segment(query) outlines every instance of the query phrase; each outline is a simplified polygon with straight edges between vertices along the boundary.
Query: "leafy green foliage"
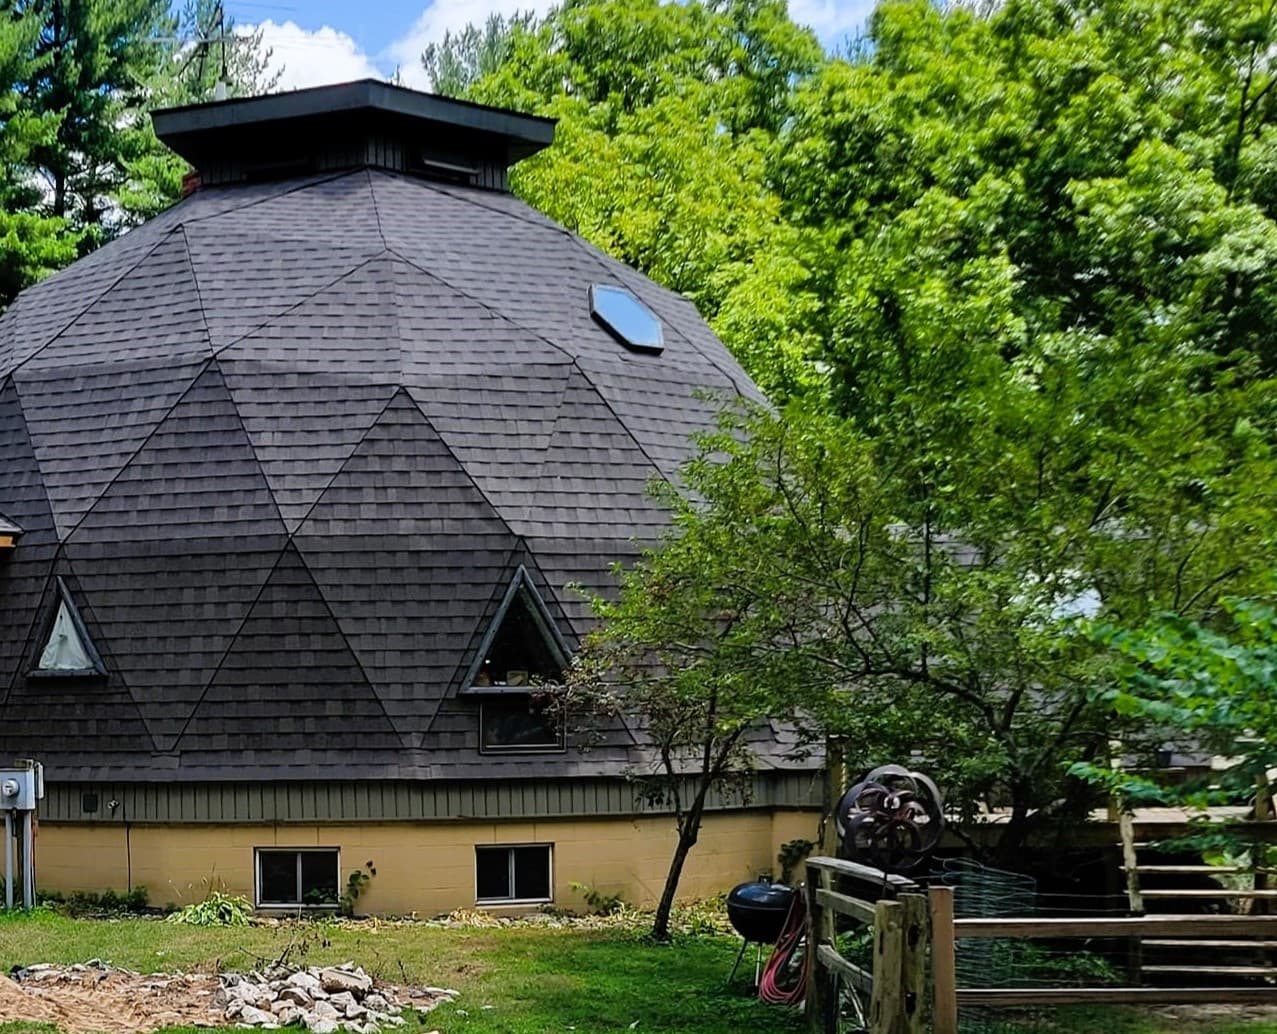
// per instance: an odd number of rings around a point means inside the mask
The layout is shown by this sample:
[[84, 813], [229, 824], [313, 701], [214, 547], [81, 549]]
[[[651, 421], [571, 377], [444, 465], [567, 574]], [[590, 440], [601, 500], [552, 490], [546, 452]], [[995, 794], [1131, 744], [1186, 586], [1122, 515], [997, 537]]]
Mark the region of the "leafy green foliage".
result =
[[[1111, 648], [1116, 659], [1110, 684], [1099, 688], [1099, 696], [1114, 713], [1134, 720], [1168, 738], [1178, 737], [1204, 751], [1229, 759], [1229, 764], [1204, 779], [1169, 786], [1157, 779], [1154, 771], [1137, 772], [1079, 761], [1073, 772], [1121, 797], [1128, 804], [1177, 804], [1195, 806], [1245, 803], [1270, 782], [1269, 773], [1277, 767], [1277, 740], [1272, 731], [1277, 720], [1277, 703], [1270, 692], [1277, 672], [1277, 611], [1267, 599], [1224, 599], [1218, 614], [1205, 624], [1174, 614], [1157, 615], [1141, 627], [1129, 629], [1104, 624], [1095, 634]], [[1202, 850], [1239, 850], [1229, 831], [1206, 824], [1193, 835], [1193, 845]]]
[[360, 897], [367, 892], [377, 871], [372, 860], [368, 860], [363, 869], [357, 868], [350, 872], [339, 902], [339, 911], [344, 915], [350, 916], [354, 915], [356, 904]]
[[108, 889], [102, 892], [84, 891], [75, 891], [65, 894], [54, 892], [41, 891], [39, 897], [41, 906], [50, 906], [59, 912], [73, 917], [96, 916], [107, 916], [143, 913], [148, 910], [149, 894], [145, 886], [139, 886], [123, 893]]
[[253, 909], [250, 901], [240, 895], [230, 895], [218, 890], [212, 890], [204, 900], [186, 905], [166, 917], [165, 922], [170, 923], [197, 926], [248, 926]]

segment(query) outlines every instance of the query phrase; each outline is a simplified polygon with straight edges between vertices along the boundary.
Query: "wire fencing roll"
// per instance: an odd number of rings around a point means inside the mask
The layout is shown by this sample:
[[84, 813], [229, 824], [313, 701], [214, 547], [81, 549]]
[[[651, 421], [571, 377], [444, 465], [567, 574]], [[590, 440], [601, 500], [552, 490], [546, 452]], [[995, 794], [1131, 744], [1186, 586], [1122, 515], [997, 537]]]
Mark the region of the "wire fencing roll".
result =
[[[1121, 944], [1064, 942], [1057, 944], [1037, 940], [962, 938], [957, 941], [956, 964], [959, 988], [1092, 986], [1122, 983], [1126, 961], [1125, 948]], [[1120, 912], [1126, 902], [1122, 896], [1101, 900], [1094, 896], [1042, 893], [1031, 876], [991, 868], [965, 858], [940, 861], [929, 882], [953, 888], [955, 918], [994, 918], [1101, 914], [1107, 909]], [[959, 1021], [961, 1034], [1035, 1034], [1054, 1029], [1049, 1015], [1032, 1011], [966, 1007], [961, 1010]]]

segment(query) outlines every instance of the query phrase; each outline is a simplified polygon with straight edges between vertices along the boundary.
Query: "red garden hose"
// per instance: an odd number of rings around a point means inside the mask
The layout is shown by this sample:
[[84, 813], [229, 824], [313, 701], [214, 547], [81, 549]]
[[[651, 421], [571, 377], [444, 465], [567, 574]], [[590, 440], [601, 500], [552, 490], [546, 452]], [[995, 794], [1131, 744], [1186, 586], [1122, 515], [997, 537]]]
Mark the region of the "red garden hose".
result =
[[804, 940], [806, 911], [805, 896], [801, 889], [794, 896], [784, 925], [759, 982], [759, 998], [766, 1003], [779, 1005], [796, 1006], [804, 1001], [809, 973], [809, 953], [805, 953], [795, 968], [793, 961]]

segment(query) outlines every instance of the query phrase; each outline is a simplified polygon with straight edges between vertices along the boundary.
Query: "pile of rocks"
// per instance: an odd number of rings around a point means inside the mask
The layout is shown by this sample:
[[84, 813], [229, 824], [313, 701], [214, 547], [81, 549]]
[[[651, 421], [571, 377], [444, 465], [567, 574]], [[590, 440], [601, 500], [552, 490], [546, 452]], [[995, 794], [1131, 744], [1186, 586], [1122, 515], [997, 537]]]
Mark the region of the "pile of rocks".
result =
[[340, 966], [311, 968], [292, 971], [272, 970], [264, 974], [225, 974], [221, 979], [224, 1016], [240, 1026], [270, 1028], [299, 1024], [315, 1034], [333, 1034], [340, 1030], [361, 1034], [376, 1034], [383, 1029], [403, 1026], [403, 1011], [410, 1008], [423, 1015], [442, 1002], [454, 1000], [458, 992], [442, 988], [401, 989], [392, 985], [378, 984], [361, 968], [348, 963]]

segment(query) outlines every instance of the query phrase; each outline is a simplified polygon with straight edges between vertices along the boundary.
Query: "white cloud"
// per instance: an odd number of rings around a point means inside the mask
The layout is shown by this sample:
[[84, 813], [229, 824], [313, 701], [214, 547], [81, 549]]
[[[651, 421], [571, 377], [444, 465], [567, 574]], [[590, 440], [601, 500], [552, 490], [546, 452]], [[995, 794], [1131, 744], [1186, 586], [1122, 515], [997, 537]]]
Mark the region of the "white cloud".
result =
[[797, 23], [812, 28], [827, 48], [839, 48], [849, 36], [854, 36], [866, 23], [878, 0], [790, 0], [789, 7], [791, 17]]
[[422, 12], [408, 32], [391, 44], [386, 51], [387, 58], [398, 66], [404, 85], [427, 90], [430, 85], [420, 59], [424, 49], [430, 42], [440, 42], [447, 31], [456, 31], [472, 23], [481, 26], [493, 12], [508, 15], [519, 11], [530, 10], [543, 15], [551, 5], [551, 0], [443, 0], [434, 0]]
[[327, 25], [315, 30], [304, 29], [291, 20], [280, 24], [269, 19], [256, 26], [237, 26], [237, 31], [248, 33], [261, 29], [263, 47], [272, 49], [271, 70], [283, 70], [277, 89], [288, 90], [368, 78], [385, 78], [383, 73], [351, 36]]

